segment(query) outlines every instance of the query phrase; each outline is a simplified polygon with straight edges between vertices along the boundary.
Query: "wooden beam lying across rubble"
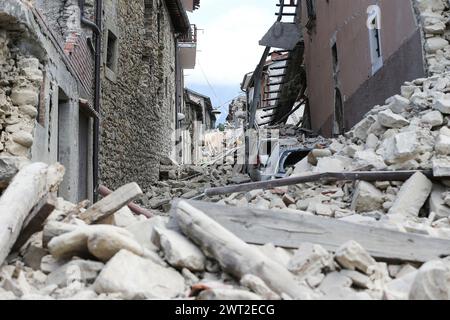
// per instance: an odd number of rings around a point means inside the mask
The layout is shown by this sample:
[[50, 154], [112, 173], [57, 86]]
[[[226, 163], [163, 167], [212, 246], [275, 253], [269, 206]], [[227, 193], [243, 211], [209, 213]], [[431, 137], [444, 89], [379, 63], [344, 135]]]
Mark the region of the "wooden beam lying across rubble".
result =
[[[359, 180], [375, 182], [376, 181], [405, 181], [407, 180], [418, 171], [370, 171], [348, 172], [338, 172], [320, 173], [301, 176], [265, 181], [234, 185], [224, 187], [210, 188], [206, 189], [204, 193], [207, 196], [229, 194], [237, 192], [246, 192], [259, 189], [270, 189], [278, 187], [318, 181], [322, 180], [335, 181], [355, 181]], [[427, 170], [425, 171], [419, 171], [429, 178], [434, 179], [432, 170]], [[444, 179], [444, 177], [440, 177], [440, 179]]]
[[[154, 216], [154, 214], [150, 211], [146, 209], [141, 207], [133, 202], [129, 202], [131, 203], [128, 203], [128, 208], [133, 212], [136, 214], [140, 215], [144, 215], [145, 217], [150, 218]], [[103, 197], [110, 195], [110, 194], [114, 192], [105, 186], [101, 185], [100, 185], [98, 189], [99, 194]]]
[[143, 194], [142, 190], [140, 188], [137, 184], [133, 182], [123, 186], [119, 188], [87, 209], [87, 210], [79, 215], [79, 218], [84, 221], [88, 224], [92, 224], [97, 222], [110, 216], [117, 211]]
[[[381, 261], [394, 262], [416, 262], [421, 263], [435, 259], [450, 256], [450, 240], [440, 239], [410, 233], [406, 233], [365, 225], [346, 222], [332, 219], [280, 210], [263, 210], [251, 208], [226, 206], [206, 202], [186, 200], [188, 204], [206, 214], [245, 242], [252, 244], [262, 245], [270, 243], [280, 247], [295, 249], [303, 243], [310, 243], [322, 245], [326, 249], [334, 252], [347, 241], [354, 240], [360, 244], [375, 258]], [[172, 212], [176, 212], [178, 200], [173, 203]]]
[[23, 225], [32, 210], [46, 194], [56, 192], [59, 184], [62, 180], [64, 173], [64, 167], [58, 165], [49, 166], [43, 163], [34, 163], [23, 167], [13, 179], [11, 183], [1, 196], [0, 201], [0, 264], [1, 266], [21, 233]]

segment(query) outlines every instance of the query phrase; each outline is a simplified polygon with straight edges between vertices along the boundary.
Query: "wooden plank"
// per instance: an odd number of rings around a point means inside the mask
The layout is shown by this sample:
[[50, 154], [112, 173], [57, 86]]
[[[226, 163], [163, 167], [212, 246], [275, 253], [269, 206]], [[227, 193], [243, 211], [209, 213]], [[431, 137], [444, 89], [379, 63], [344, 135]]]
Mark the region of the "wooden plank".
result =
[[[128, 203], [128, 208], [134, 213], [139, 215], [143, 215], [148, 218], [155, 216], [156, 215], [147, 209], [141, 207], [133, 202], [129, 202], [131, 203]], [[103, 197], [105, 197], [112, 193], [113, 191], [106, 187], [107, 186], [100, 185], [98, 189], [99, 194]], [[201, 175], [200, 173], [195, 176]]]
[[[373, 182], [378, 181], [405, 181], [407, 180], [418, 171], [411, 170], [413, 171], [368, 171], [346, 172], [332, 172], [312, 174], [307, 175], [273, 180], [257, 182], [214, 188], [209, 188], [205, 190], [205, 195], [210, 196], [228, 194], [239, 192], [245, 192], [260, 189], [270, 189], [278, 187], [325, 180], [332, 181], [354, 181], [361, 180]], [[419, 171], [429, 178], [434, 179], [433, 173], [430, 169], [423, 171]]]
[[84, 221], [88, 224], [94, 223], [108, 217], [126, 205], [134, 200], [139, 196], [143, 194], [139, 186], [135, 183], [130, 183], [119, 188], [112, 193], [96, 203], [84, 212], [79, 215], [79, 218]]
[[23, 168], [19, 172], [13, 179], [11, 183], [1, 196], [0, 201], [0, 264], [1, 266], [18, 238], [27, 217], [35, 206], [42, 198], [42, 197], [50, 192], [55, 192], [59, 184], [62, 180], [64, 172], [64, 168], [58, 164], [51, 166], [41, 163], [33, 163]]
[[[279, 210], [261, 210], [252, 208], [234, 207], [214, 204], [205, 202], [188, 200], [188, 203], [205, 213], [247, 243], [262, 245], [272, 243], [276, 246], [293, 249], [306, 242], [322, 245], [326, 249], [334, 252], [338, 247], [348, 241], [353, 240], [359, 243], [375, 258], [381, 261], [395, 262], [402, 261], [421, 263], [442, 257], [450, 256], [450, 240], [440, 239], [414, 234], [397, 232], [392, 230], [357, 224], [317, 216], [305, 215]], [[174, 201], [173, 208], [177, 207], [178, 202]]]
[[281, 22], [276, 22], [258, 43], [262, 46], [265, 46], [286, 49], [293, 50], [301, 38], [301, 34], [299, 29], [297, 25], [289, 23]]
[[56, 196], [53, 194], [48, 194], [41, 198], [41, 199], [24, 221], [23, 228], [16, 242], [13, 247], [12, 251], [18, 251], [28, 240], [33, 234], [42, 230], [44, 225], [44, 222], [54, 209], [56, 204]]

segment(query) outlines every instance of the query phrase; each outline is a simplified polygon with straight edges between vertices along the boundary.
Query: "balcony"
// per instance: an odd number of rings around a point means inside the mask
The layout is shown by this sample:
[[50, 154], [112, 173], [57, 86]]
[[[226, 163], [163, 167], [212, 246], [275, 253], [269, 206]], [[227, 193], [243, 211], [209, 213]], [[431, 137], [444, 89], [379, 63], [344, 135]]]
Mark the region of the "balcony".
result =
[[178, 38], [178, 47], [181, 67], [184, 69], [194, 69], [196, 64], [197, 42], [197, 29], [195, 25], [191, 25], [189, 32], [183, 35]]
[[192, 12], [197, 9], [199, 8], [200, 4], [200, 0], [182, 0], [183, 5], [186, 11]]

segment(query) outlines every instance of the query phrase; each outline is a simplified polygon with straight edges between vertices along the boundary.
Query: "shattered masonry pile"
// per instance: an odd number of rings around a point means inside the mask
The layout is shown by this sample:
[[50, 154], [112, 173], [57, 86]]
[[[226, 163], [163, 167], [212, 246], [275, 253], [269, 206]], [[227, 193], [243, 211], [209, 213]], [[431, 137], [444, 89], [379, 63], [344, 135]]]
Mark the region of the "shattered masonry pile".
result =
[[[250, 299], [450, 299], [450, 259], [431, 260], [423, 264], [378, 262], [360, 245], [354, 241], [345, 242], [333, 253], [316, 244], [301, 243], [296, 251], [278, 248], [270, 244], [263, 246], [248, 245], [186, 202], [180, 201], [173, 207], [171, 219], [159, 216], [148, 219], [131, 213], [125, 204], [141, 196], [142, 192], [135, 183], [121, 188], [91, 207], [84, 203], [77, 205], [58, 199], [54, 210], [46, 220], [43, 230], [36, 233], [16, 252], [9, 251], [26, 219], [7, 220], [16, 227], [10, 237], [0, 228], [0, 260], [9, 255], [0, 271], [0, 298], [7, 299]], [[426, 28], [428, 61], [433, 77], [405, 83], [400, 95], [388, 99], [385, 106], [377, 106], [345, 136], [334, 140], [328, 148], [319, 147], [296, 166], [291, 175], [304, 175], [313, 172], [334, 171], [423, 169], [433, 171], [435, 176], [450, 176], [450, 73], [446, 72], [450, 62], [450, 47], [445, 40], [447, 13], [442, 1], [418, 1]], [[281, 209], [303, 216], [317, 215], [340, 220], [450, 239], [450, 194], [446, 191], [449, 181], [433, 182], [419, 172], [405, 182], [347, 183], [310, 183], [271, 190], [256, 190], [242, 194], [234, 194], [218, 202], [236, 206]], [[20, 182], [34, 174], [32, 181], [43, 181], [26, 192], [37, 201], [45, 192], [55, 192], [57, 183], [61, 178], [60, 168], [33, 163], [21, 169], [0, 199], [0, 223], [8, 218], [7, 200], [13, 198], [21, 188]], [[156, 187], [165, 189], [167, 198], [185, 194], [197, 186], [184, 182], [176, 186], [177, 173], [171, 172], [170, 182], [162, 182]], [[212, 185], [226, 183], [220, 172], [199, 170], [199, 183], [205, 183], [214, 176]], [[31, 209], [17, 201], [15, 209], [23, 214]], [[0, 227], [9, 228], [5, 222]]]

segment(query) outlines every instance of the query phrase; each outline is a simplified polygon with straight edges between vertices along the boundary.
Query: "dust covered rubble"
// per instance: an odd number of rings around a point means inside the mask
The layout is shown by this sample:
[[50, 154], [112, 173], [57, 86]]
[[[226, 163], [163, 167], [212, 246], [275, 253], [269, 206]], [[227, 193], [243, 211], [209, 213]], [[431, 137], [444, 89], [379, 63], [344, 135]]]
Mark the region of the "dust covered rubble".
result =
[[[135, 216], [125, 208], [115, 213], [115, 218], [127, 215], [127, 224], [115, 225], [87, 225], [74, 215], [67, 217], [67, 212], [73, 212], [76, 206], [59, 198], [57, 207], [46, 223], [44, 230], [34, 235], [16, 254], [12, 254], [0, 270], [0, 299], [44, 300], [51, 299], [78, 300], [163, 299], [201, 300], [210, 299], [222, 300], [227, 299], [268, 300], [293, 299], [288, 294], [278, 291], [253, 273], [237, 277], [223, 271], [221, 266], [208, 251], [204, 251], [183, 233], [171, 228], [167, 217], [158, 216], [148, 219]], [[337, 249], [335, 253], [327, 251], [321, 245], [302, 243], [296, 251], [278, 248], [270, 244], [263, 246], [249, 246], [251, 250], [263, 255], [291, 274], [300, 288], [304, 288], [304, 299], [347, 299], [351, 300], [390, 299], [447, 299], [450, 286], [447, 282], [450, 274], [450, 260], [446, 259], [429, 262], [420, 267], [408, 264], [398, 265], [389, 265], [375, 261], [357, 242], [349, 241]]]
[[[126, 299], [293, 299], [288, 294], [276, 291], [272, 284], [252, 274], [237, 277], [223, 271], [218, 261], [179, 230], [168, 223], [168, 217], [157, 216], [149, 219], [135, 215], [126, 207], [114, 212], [113, 219], [89, 226], [78, 217], [86, 205], [76, 205], [58, 198], [56, 208], [46, 221], [43, 230], [34, 234], [18, 252], [12, 252], [0, 269], [0, 299], [79, 299], [83, 300]], [[448, 176], [450, 172], [450, 130], [449, 126], [450, 104], [449, 46], [445, 25], [448, 19], [447, 6], [444, 1], [417, 1], [425, 26], [427, 60], [432, 77], [405, 83], [400, 94], [389, 99], [384, 106], [376, 106], [350, 133], [336, 139], [326, 148], [321, 145], [291, 170], [291, 175], [301, 175], [332, 168], [336, 171], [375, 170], [432, 169], [435, 175]], [[450, 238], [450, 194], [445, 179], [442, 184], [434, 183], [418, 172], [406, 182], [309, 183], [269, 190], [258, 190], [229, 196], [218, 202], [230, 205], [289, 210], [299, 214], [316, 215], [358, 223], [371, 224], [394, 229], [446, 238]], [[317, 244], [301, 243], [296, 251], [271, 246], [250, 246], [292, 274], [306, 299], [384, 299], [393, 300], [416, 299], [449, 299], [450, 262], [448, 258], [430, 261], [422, 265], [381, 263], [372, 258], [362, 246], [350, 240], [331, 253]], [[222, 173], [219, 166], [198, 170], [196, 177], [191, 177], [192, 167], [182, 182], [177, 171], [167, 170], [167, 179], [154, 187], [142, 201], [152, 208], [169, 210], [168, 204], [173, 197], [189, 198], [206, 186], [222, 186], [230, 183], [231, 161]]]
[[[353, 241], [342, 244], [335, 252], [329, 252], [318, 244], [301, 243], [296, 251], [277, 247], [269, 243], [263, 246], [248, 245], [239, 240], [231, 240], [220, 246], [226, 250], [243, 246], [248, 253], [271, 263], [291, 281], [283, 284], [285, 288], [298, 288], [294, 292], [298, 297], [285, 292], [269, 278], [263, 279], [268, 274], [253, 274], [250, 266], [234, 266], [230, 268], [229, 261], [225, 263], [226, 256], [201, 242], [200, 230], [193, 228], [184, 229], [176, 219], [169, 221], [169, 217], [157, 216], [150, 218], [135, 215], [125, 206], [95, 224], [87, 224], [85, 217], [87, 202], [73, 204], [58, 198], [55, 209], [46, 220], [42, 231], [36, 233], [16, 252], [12, 252], [0, 270], [0, 299], [75, 299], [79, 300], [130, 299], [163, 299], [214, 300], [235, 299], [253, 300], [268, 299], [272, 300], [301, 298], [306, 299], [444, 299], [447, 293], [450, 264], [448, 259], [430, 261], [422, 266], [412, 264], [390, 265], [374, 260], [361, 245]], [[297, 204], [285, 194], [280, 198], [283, 203]], [[336, 192], [324, 192], [321, 196], [336, 195], [346, 197]], [[228, 232], [220, 225], [215, 234]], [[240, 273], [235, 272], [233, 268], [240, 269]], [[365, 188], [359, 193], [366, 194]], [[236, 264], [244, 262], [237, 259]], [[207, 215], [200, 213], [207, 220]]]
[[350, 132], [331, 141], [330, 145], [326, 148], [319, 144], [308, 157], [297, 163], [291, 172], [291, 177], [324, 172], [363, 171], [390, 171], [413, 170], [432, 172], [435, 177], [444, 177], [440, 182], [431, 180], [419, 172], [414, 175], [406, 182], [396, 181], [380, 181], [372, 183], [361, 181], [354, 183], [321, 181], [277, 188], [270, 190], [255, 190], [245, 193], [234, 193], [219, 202], [223, 204], [238, 206], [249, 206], [264, 209], [284, 209], [301, 214], [312, 214], [352, 222], [372, 225], [444, 238], [450, 238], [450, 212], [449, 181], [445, 177], [450, 175], [450, 72], [405, 83], [401, 90], [403, 94], [390, 97], [383, 106], [375, 106]]

